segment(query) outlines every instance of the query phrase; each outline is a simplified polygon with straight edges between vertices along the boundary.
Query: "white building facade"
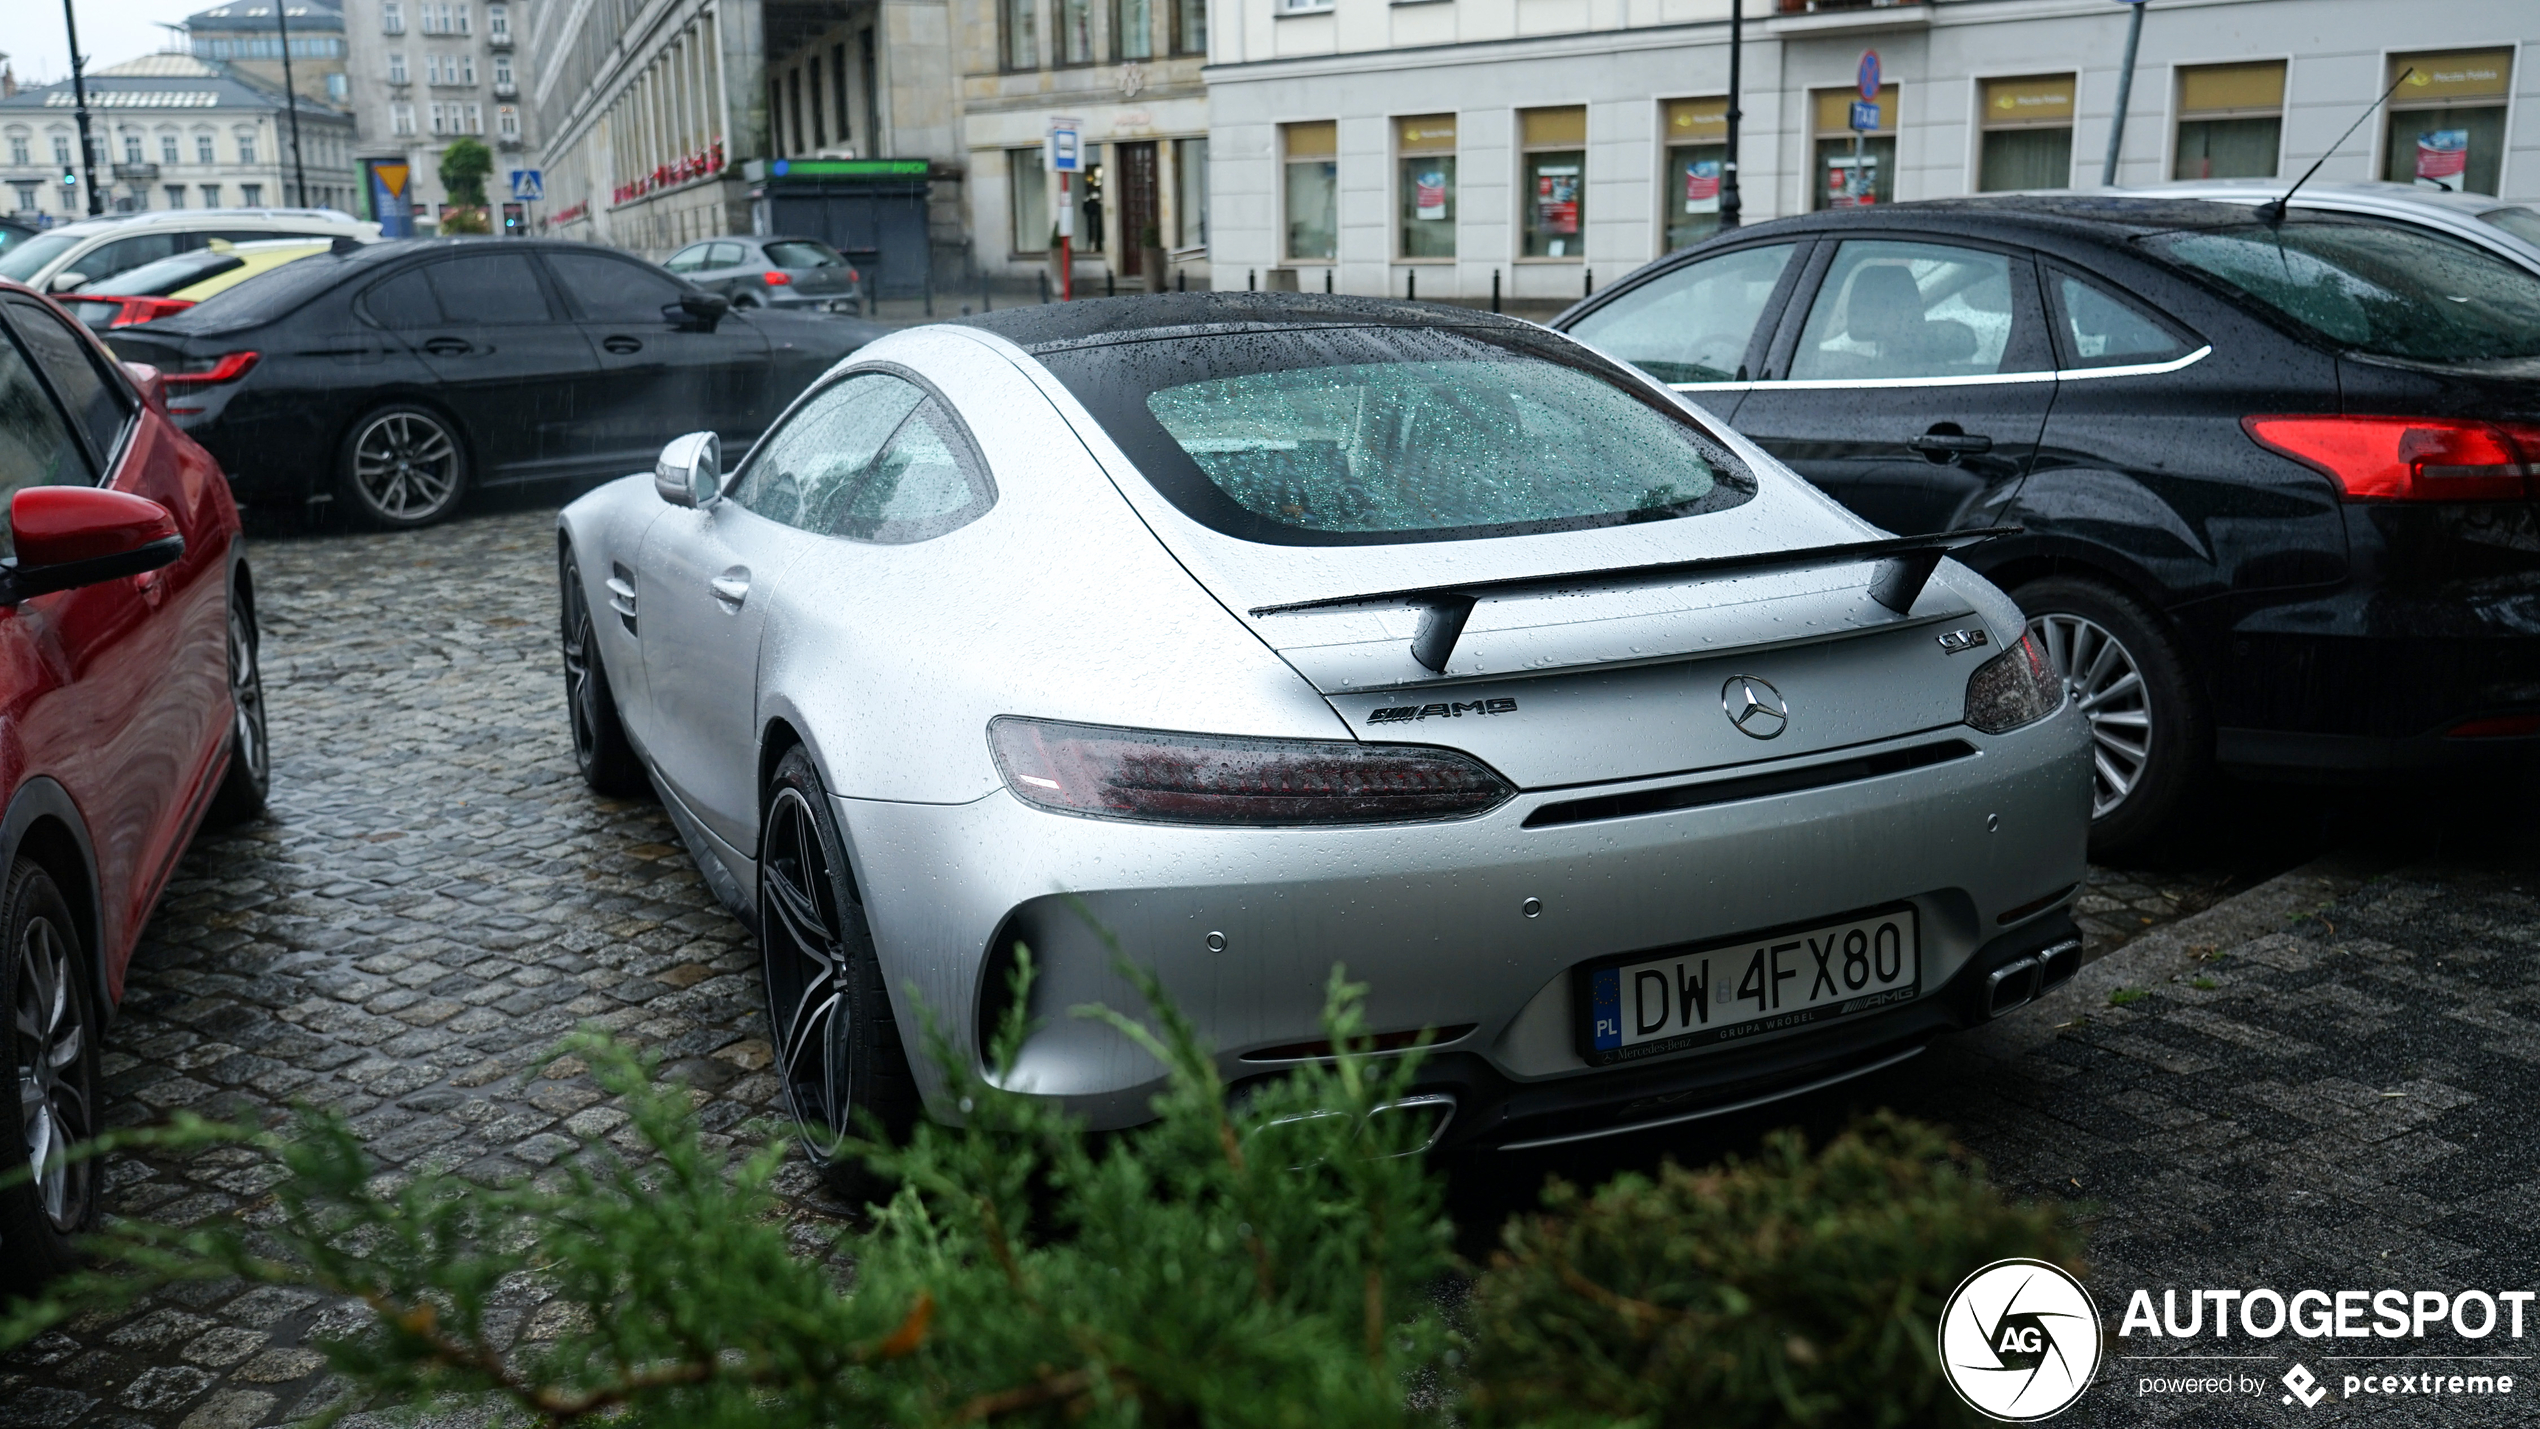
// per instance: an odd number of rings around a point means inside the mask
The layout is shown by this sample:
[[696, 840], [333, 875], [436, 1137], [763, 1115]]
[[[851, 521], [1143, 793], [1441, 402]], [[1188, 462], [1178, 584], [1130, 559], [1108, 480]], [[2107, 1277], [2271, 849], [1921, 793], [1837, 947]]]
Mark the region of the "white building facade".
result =
[[343, 11], [349, 87], [360, 134], [358, 157], [363, 176], [362, 216], [378, 220], [389, 235], [434, 234], [452, 205], [438, 174], [441, 153], [462, 136], [485, 144], [495, 160], [485, 191], [492, 230], [502, 233], [506, 216], [525, 234], [539, 211], [534, 203], [508, 211], [511, 172], [540, 167], [531, 124], [525, 38], [540, 0], [346, 0]]
[[[1208, 83], [1216, 282], [1436, 298], [1562, 301], [1714, 231], [1728, 83], [1728, 0], [1215, 0]], [[1834, 204], [1907, 200], [2006, 189], [2099, 187], [2130, 7], [2101, 0], [1745, 0], [1740, 190], [1748, 223]], [[2411, 7], [2373, 0], [2151, 0], [2146, 12], [2117, 176], [2120, 186], [2178, 178], [2300, 175], [2403, 72], [2397, 97], [2321, 167], [2323, 179], [2412, 178], [2424, 166], [2476, 191], [2540, 200], [2540, 78], [2532, 70], [2540, 7], [2525, 0], [2455, 0]], [[1865, 51], [1879, 55], [1875, 129], [1852, 129]]]

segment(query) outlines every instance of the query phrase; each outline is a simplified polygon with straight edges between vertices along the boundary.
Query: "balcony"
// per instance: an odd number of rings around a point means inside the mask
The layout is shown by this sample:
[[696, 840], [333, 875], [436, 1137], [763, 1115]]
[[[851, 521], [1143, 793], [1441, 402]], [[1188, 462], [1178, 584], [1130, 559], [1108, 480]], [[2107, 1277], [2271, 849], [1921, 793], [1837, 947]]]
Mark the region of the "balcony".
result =
[[524, 148], [524, 141], [522, 137], [517, 135], [505, 135], [497, 137], [495, 147], [503, 152], [518, 152]]
[[156, 163], [118, 163], [112, 166], [113, 177], [118, 181], [134, 183], [145, 183], [154, 182], [159, 178], [160, 168]]
[[508, 28], [488, 30], [485, 38], [489, 47], [500, 49], [511, 49], [514, 44], [512, 33]]
[[518, 88], [515, 82], [504, 80], [496, 80], [492, 86], [493, 93], [497, 98], [506, 99], [516, 98], [518, 94]]

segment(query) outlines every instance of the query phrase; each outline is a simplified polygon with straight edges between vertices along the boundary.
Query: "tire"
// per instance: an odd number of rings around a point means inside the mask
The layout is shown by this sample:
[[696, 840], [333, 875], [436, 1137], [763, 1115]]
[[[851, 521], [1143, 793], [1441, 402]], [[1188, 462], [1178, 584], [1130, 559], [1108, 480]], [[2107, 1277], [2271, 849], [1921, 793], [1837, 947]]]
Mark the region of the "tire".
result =
[[2157, 850], [2203, 789], [2211, 760], [2211, 725], [2175, 641], [2149, 611], [2130, 597], [2093, 581], [2057, 576], [2023, 585], [2014, 595], [2029, 624], [2090, 721], [2094, 770], [2090, 854], [2096, 860], [2138, 859]]
[[737, 311], [761, 308], [764, 304], [753, 290], [745, 289], [733, 295], [730, 301], [731, 309]]
[[[98, 1018], [76, 925], [58, 887], [40, 865], [21, 858], [10, 868], [0, 900], [0, 996], [7, 997], [5, 1023], [0, 1025], [16, 1087], [6, 1135], [0, 1137], [0, 1175], [48, 1159], [52, 1149], [85, 1141], [102, 1130]], [[60, 1166], [0, 1191], [0, 1301], [33, 1293], [77, 1264], [75, 1241], [99, 1226], [103, 1164], [93, 1160]]]
[[809, 1159], [835, 1190], [852, 1201], [874, 1201], [889, 1195], [888, 1179], [835, 1147], [844, 1132], [866, 1133], [874, 1121], [894, 1140], [904, 1136], [919, 1115], [919, 1100], [866, 917], [819, 774], [800, 746], [784, 755], [765, 794], [759, 880], [759, 930], [778, 1068]]
[[627, 734], [602, 662], [586, 594], [569, 546], [559, 552], [561, 642], [568, 718], [576, 764], [587, 785], [605, 796], [625, 798], [640, 796], [649, 790], [649, 780]]
[[265, 810], [270, 783], [270, 751], [267, 736], [267, 719], [260, 667], [260, 637], [249, 592], [243, 581], [232, 587], [227, 622], [229, 686], [234, 706], [228, 770], [206, 813], [206, 824], [225, 828], [259, 817]]
[[455, 510], [466, 491], [469, 474], [466, 450], [453, 421], [434, 410], [411, 404], [394, 404], [370, 411], [351, 425], [338, 456], [339, 488], [349, 507], [367, 523], [383, 529], [409, 529], [437, 523]]

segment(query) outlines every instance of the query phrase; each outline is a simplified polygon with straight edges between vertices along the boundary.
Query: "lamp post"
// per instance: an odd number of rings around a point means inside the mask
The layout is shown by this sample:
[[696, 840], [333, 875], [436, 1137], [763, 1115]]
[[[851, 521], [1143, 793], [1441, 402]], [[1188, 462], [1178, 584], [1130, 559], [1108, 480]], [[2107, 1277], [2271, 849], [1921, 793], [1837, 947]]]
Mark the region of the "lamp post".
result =
[[1721, 184], [1718, 201], [1719, 231], [1726, 232], [1739, 227], [1742, 203], [1739, 185], [1740, 110], [1743, 0], [1731, 0], [1729, 75], [1729, 91], [1725, 114], [1726, 130]]
[[296, 207], [307, 207], [304, 167], [302, 163], [299, 117], [293, 81], [286, 15], [289, 0], [275, 0], [291, 142]]
[[2131, 8], [2127, 38], [2123, 51], [2111, 128], [2102, 172], [2102, 187], [2116, 186], [2121, 145], [2129, 107], [2131, 86], [2135, 68], [2145, 9], [2144, 0], [2120, 0]]
[[83, 60], [79, 49], [73, 0], [63, 0], [75, 103], [75, 116], [80, 148], [81, 171], [86, 189], [86, 209], [91, 217], [104, 212], [102, 198], [95, 179], [90, 110], [85, 97]]

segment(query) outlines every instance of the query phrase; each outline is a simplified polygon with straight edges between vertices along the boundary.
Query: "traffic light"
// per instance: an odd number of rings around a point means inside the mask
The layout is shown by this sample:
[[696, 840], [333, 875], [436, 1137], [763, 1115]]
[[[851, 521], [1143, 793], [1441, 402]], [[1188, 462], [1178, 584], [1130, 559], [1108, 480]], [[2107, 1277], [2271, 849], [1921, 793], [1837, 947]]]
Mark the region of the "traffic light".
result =
[[525, 224], [525, 213], [523, 204], [516, 202], [507, 202], [502, 205], [502, 231], [504, 236], [523, 236]]

